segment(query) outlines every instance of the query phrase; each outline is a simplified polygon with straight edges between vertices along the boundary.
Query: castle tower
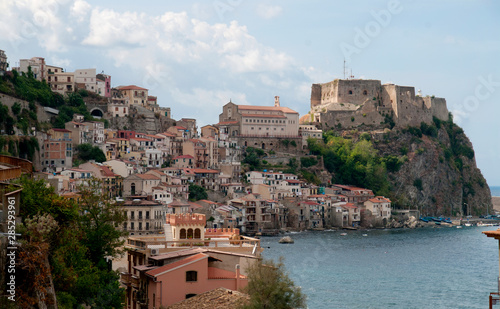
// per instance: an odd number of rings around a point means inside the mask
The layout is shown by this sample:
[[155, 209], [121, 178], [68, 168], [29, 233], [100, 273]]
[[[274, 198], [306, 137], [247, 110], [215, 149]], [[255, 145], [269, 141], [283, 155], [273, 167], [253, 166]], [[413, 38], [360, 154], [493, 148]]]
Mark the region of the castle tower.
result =
[[274, 107], [280, 107], [280, 105], [279, 96], [275, 96], [275, 100]]

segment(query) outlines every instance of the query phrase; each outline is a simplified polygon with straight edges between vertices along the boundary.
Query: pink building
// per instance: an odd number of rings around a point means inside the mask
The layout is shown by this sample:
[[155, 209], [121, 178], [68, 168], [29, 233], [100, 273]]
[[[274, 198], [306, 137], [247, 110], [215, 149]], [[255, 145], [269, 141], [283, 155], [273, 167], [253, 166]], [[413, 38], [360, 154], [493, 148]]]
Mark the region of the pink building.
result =
[[218, 267], [223, 262], [219, 259], [211, 256], [206, 253], [198, 253], [153, 269], [147, 266], [142, 268], [141, 276], [147, 281], [147, 300], [150, 308], [158, 308], [161, 306], [168, 306], [201, 293], [221, 287], [236, 291], [246, 286], [248, 282], [246, 277], [240, 274], [240, 268], [237, 264], [234, 271], [226, 270]]
[[110, 75], [102, 74], [102, 73], [96, 75], [96, 79], [98, 94], [105, 97], [111, 97], [111, 77]]

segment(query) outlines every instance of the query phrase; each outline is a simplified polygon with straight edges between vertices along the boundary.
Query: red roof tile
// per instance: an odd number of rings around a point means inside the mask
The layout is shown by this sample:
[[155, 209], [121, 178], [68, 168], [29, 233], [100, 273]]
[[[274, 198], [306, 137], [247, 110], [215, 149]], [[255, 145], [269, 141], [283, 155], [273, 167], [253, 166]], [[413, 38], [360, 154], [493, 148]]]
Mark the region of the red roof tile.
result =
[[163, 274], [173, 270], [190, 264], [208, 258], [208, 255], [201, 253], [197, 254], [183, 259], [163, 266], [150, 271], [146, 272], [146, 275], [153, 277], [157, 277]]
[[147, 90], [149, 89], [139, 87], [134, 85], [130, 85], [128, 86], [120, 86], [116, 87], [117, 89], [122, 90]]

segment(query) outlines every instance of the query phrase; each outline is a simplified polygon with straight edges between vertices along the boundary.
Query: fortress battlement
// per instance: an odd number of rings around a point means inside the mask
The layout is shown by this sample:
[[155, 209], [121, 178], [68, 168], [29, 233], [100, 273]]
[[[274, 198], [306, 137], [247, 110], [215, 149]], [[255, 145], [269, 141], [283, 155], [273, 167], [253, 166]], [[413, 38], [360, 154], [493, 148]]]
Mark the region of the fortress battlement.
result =
[[444, 120], [448, 120], [448, 113], [445, 98], [423, 97], [415, 94], [415, 88], [411, 86], [401, 86], [390, 83], [382, 84], [380, 80], [344, 79], [336, 79], [330, 82], [319, 84], [313, 84], [311, 90], [311, 113], [315, 122], [324, 124], [328, 127], [341, 127], [345, 128], [369, 125], [376, 127], [383, 126], [388, 117], [392, 118], [396, 126], [418, 125], [422, 122], [430, 123], [434, 117]]

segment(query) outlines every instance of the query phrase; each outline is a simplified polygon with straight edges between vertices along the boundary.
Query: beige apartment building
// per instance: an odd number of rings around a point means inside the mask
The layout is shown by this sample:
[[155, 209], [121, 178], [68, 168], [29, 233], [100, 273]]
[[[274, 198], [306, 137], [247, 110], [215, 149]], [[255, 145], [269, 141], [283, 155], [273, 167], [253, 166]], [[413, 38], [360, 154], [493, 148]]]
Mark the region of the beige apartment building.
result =
[[222, 132], [230, 136], [251, 137], [297, 137], [299, 128], [299, 113], [287, 107], [280, 107], [279, 97], [276, 97], [274, 106], [262, 106], [240, 105], [230, 102], [223, 106], [223, 111], [219, 118], [219, 123], [227, 123], [231, 125], [219, 128], [225, 132]]
[[140, 87], [134, 85], [130, 85], [128, 86], [120, 86], [116, 87], [124, 98], [127, 98], [130, 105], [139, 105], [144, 107], [147, 106], [148, 94], [148, 89]]

